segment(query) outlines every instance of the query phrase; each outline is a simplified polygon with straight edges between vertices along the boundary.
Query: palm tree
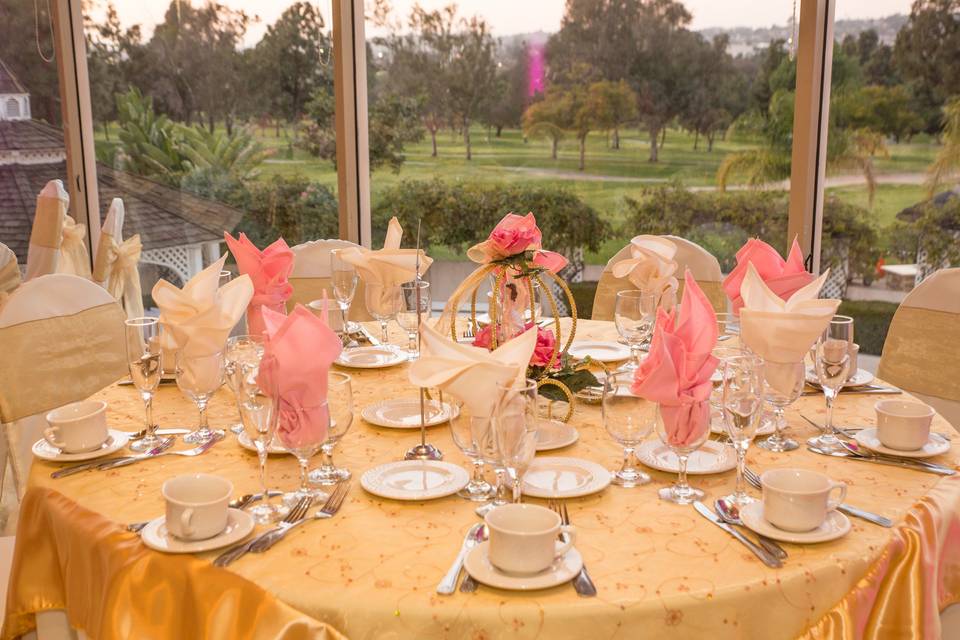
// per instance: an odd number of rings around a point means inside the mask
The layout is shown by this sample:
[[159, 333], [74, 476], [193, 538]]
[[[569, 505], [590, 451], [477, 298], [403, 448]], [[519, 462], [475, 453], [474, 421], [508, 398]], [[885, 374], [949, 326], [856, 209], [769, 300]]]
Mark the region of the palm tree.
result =
[[929, 196], [933, 197], [938, 187], [952, 176], [960, 172], [960, 96], [948, 101], [943, 108], [943, 144], [934, 161], [928, 169], [928, 179], [926, 184]]

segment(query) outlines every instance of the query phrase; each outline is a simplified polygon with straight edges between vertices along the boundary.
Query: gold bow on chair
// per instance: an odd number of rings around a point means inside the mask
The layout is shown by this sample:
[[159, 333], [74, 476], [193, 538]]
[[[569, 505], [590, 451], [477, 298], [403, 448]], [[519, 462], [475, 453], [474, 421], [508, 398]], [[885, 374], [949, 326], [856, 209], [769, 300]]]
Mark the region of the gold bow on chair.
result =
[[12, 259], [0, 268], [0, 300], [3, 300], [2, 295], [8, 294], [18, 287], [21, 282], [21, 277], [18, 264], [15, 259]]
[[94, 280], [102, 283], [109, 293], [123, 305], [128, 317], [139, 317], [144, 315], [138, 267], [142, 252], [142, 244], [138, 233], [119, 244], [110, 234], [102, 233], [94, 274]]
[[84, 241], [86, 234], [86, 228], [84, 224], [76, 223], [72, 217], [65, 215], [62, 233], [62, 241], [60, 249], [60, 260], [56, 272], [76, 275], [90, 279], [92, 278], [86, 247]]

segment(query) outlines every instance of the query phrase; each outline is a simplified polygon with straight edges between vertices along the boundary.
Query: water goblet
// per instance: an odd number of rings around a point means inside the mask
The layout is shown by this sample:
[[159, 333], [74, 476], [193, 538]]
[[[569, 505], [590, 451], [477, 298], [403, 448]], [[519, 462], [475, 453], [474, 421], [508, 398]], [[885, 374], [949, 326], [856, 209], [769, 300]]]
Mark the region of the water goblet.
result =
[[689, 504], [704, 497], [704, 492], [700, 489], [690, 486], [687, 479], [687, 468], [689, 456], [703, 445], [710, 433], [710, 410], [709, 401], [701, 401], [688, 405], [665, 405], [658, 402], [656, 410], [656, 431], [659, 438], [678, 458], [678, 481], [673, 486], [661, 489], [658, 493], [660, 499], [677, 504]]
[[257, 523], [266, 524], [277, 521], [287, 511], [270, 502], [266, 474], [266, 467], [269, 450], [275, 435], [279, 416], [276, 389], [264, 389], [258, 380], [258, 363], [241, 361], [235, 364], [236, 370], [238, 407], [244, 430], [256, 449], [258, 456], [262, 497], [258, 504], [248, 509]]
[[740, 322], [738, 317], [731, 313], [716, 313], [718, 329], [718, 341], [726, 341], [732, 339], [740, 334]]
[[494, 496], [494, 489], [485, 479], [483, 473], [484, 460], [482, 456], [480, 443], [484, 435], [490, 432], [491, 426], [491, 417], [472, 415], [467, 405], [458, 399], [450, 398], [451, 407], [456, 407], [455, 411], [451, 413], [449, 424], [452, 437], [456, 445], [472, 463], [473, 471], [469, 483], [456, 494], [461, 497], [474, 502], [486, 502]]
[[714, 347], [712, 354], [718, 361], [718, 365], [711, 377], [712, 389], [710, 397], [711, 415], [711, 426], [722, 433], [726, 434], [722, 402], [723, 378], [723, 364], [728, 359], [746, 355], [747, 351], [739, 347]]
[[764, 362], [764, 376], [766, 385], [766, 401], [773, 406], [775, 417], [775, 432], [767, 438], [757, 443], [758, 446], [772, 452], [785, 452], [794, 450], [799, 447], [797, 442], [783, 435], [785, 424], [785, 408], [800, 398], [805, 382], [805, 363], [802, 361], [794, 363], [778, 363], [768, 361]]
[[381, 342], [385, 345], [389, 344], [388, 325], [389, 321], [395, 318], [402, 307], [402, 292], [398, 285], [384, 286], [378, 283], [365, 283], [365, 301], [367, 309], [371, 316], [380, 323], [381, 331]]
[[338, 468], [333, 462], [333, 451], [340, 440], [345, 436], [353, 421], [354, 411], [351, 376], [338, 372], [329, 372], [328, 377], [328, 384], [327, 403], [330, 413], [330, 419], [326, 437], [321, 446], [321, 462], [319, 467], [309, 472], [308, 478], [311, 483], [322, 485], [334, 485], [351, 477], [351, 472], [345, 468]]
[[406, 331], [408, 338], [408, 355], [411, 360], [419, 357], [418, 336], [419, 327], [418, 322], [418, 313], [422, 321], [428, 319], [431, 314], [431, 298], [430, 283], [423, 281], [411, 281], [400, 285], [402, 297], [401, 306], [397, 314], [396, 319], [399, 326]]
[[152, 411], [152, 401], [159, 384], [162, 372], [161, 363], [161, 349], [159, 339], [160, 326], [157, 318], [149, 317], [138, 317], [125, 320], [125, 334], [127, 361], [132, 382], [140, 393], [145, 409], [145, 436], [129, 445], [130, 450], [141, 452], [151, 450], [158, 445], [161, 439], [156, 436], [156, 425], [153, 420]]
[[726, 429], [737, 455], [737, 472], [735, 492], [725, 498], [741, 506], [754, 502], [755, 498], [748, 495], [744, 489], [744, 470], [746, 453], [756, 433], [763, 407], [764, 391], [763, 360], [756, 355], [743, 355], [727, 359], [722, 365], [723, 370], [722, 404]]
[[[240, 392], [243, 375], [243, 364], [258, 364], [263, 354], [263, 336], [239, 335], [228, 339], [226, 348], [224, 352], [224, 371], [226, 384], [234, 394], [238, 407], [241, 400]], [[243, 423], [231, 426], [230, 431], [238, 434], [243, 431]]]
[[849, 377], [850, 361], [850, 347], [853, 337], [853, 319], [846, 316], [834, 316], [818, 341], [816, 347], [815, 369], [825, 398], [827, 411], [823, 433], [809, 440], [807, 444], [829, 453], [845, 451], [838, 439], [833, 423], [833, 410], [835, 399]]
[[638, 290], [617, 291], [614, 313], [615, 326], [623, 339], [627, 341], [631, 354], [631, 359], [620, 368], [625, 371], [635, 371], [639, 368], [641, 361], [641, 347], [649, 340], [652, 335], [656, 318], [656, 295]]
[[538, 404], [537, 383], [533, 380], [528, 379], [521, 381], [497, 385], [499, 400], [493, 419], [493, 426], [502, 465], [511, 480], [513, 503], [519, 503], [521, 499], [523, 478], [536, 453], [536, 435], [538, 424]]
[[505, 480], [506, 470], [504, 466], [494, 426], [494, 420], [492, 416], [475, 422], [471, 426], [473, 436], [476, 440], [479, 458], [484, 464], [489, 466], [494, 470], [495, 482], [492, 489], [491, 501], [488, 506], [493, 507], [500, 506], [508, 503], [507, 494], [507, 484]]
[[335, 249], [330, 253], [331, 263], [331, 280], [334, 297], [339, 308], [345, 333], [353, 332], [354, 328], [348, 319], [349, 309], [355, 295], [358, 282], [358, 275], [354, 265], [342, 259], [341, 254], [342, 249]]
[[633, 374], [626, 371], [606, 376], [604, 381], [602, 397], [602, 419], [604, 427], [611, 437], [623, 447], [623, 463], [619, 469], [611, 472], [613, 483], [626, 488], [633, 488], [650, 482], [651, 477], [639, 468], [635, 453], [636, 449], [653, 429], [655, 418], [655, 405], [631, 393], [619, 391], [624, 388], [629, 389], [633, 381]]
[[223, 437], [223, 430], [211, 430], [208, 425], [207, 416], [207, 407], [210, 399], [224, 382], [224, 357], [222, 351], [204, 355], [188, 355], [181, 350], [176, 353], [176, 382], [179, 389], [198, 406], [199, 414], [199, 427], [183, 437], [183, 441], [192, 444], [206, 443], [215, 437]]

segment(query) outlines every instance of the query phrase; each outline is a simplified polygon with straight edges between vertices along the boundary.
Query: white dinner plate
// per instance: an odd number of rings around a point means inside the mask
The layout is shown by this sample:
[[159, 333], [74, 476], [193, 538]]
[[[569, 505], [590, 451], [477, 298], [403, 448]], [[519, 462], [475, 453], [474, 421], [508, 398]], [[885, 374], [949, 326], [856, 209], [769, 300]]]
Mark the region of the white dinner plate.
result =
[[851, 522], [844, 514], [834, 510], [829, 512], [823, 524], [811, 531], [803, 532], [793, 532], [784, 530], [774, 526], [763, 518], [763, 503], [759, 501], [740, 507], [740, 513], [741, 519], [746, 527], [759, 534], [779, 541], [798, 544], [812, 544], [830, 541], [846, 535], [851, 530]]
[[951, 444], [942, 436], [935, 433], [930, 433], [928, 441], [922, 448], [915, 450], [902, 450], [890, 448], [882, 444], [878, 437], [876, 427], [855, 432], [854, 438], [857, 442], [867, 448], [880, 453], [907, 458], [923, 458], [938, 455], [949, 451]]
[[[378, 426], [397, 429], [419, 429], [421, 420], [420, 398], [403, 398], [383, 401], [366, 407], [361, 411], [362, 418], [369, 423]], [[441, 404], [436, 400], [428, 400], [426, 404], [426, 427], [444, 424], [459, 415], [459, 408], [448, 403]]]
[[222, 548], [240, 541], [252, 532], [254, 527], [254, 521], [251, 515], [242, 510], [230, 508], [228, 512], [228, 523], [224, 531], [214, 537], [203, 540], [191, 541], [179, 539], [168, 532], [165, 523], [165, 517], [159, 517], [145, 526], [141, 532], [141, 537], [145, 545], [158, 551], [175, 554], [198, 553]]
[[42, 459], [55, 462], [76, 462], [94, 459], [108, 455], [117, 451], [124, 447], [129, 439], [129, 433], [124, 431], [109, 429], [107, 439], [99, 448], [92, 451], [79, 453], [64, 453], [42, 438], [33, 444], [32, 451], [35, 456]]
[[[861, 368], [845, 383], [844, 388], [863, 386], [871, 383], [876, 379], [873, 373]], [[806, 371], [806, 379], [808, 383], [819, 386], [819, 379], [813, 367], [808, 367]]]
[[379, 465], [364, 472], [361, 478], [361, 485], [368, 492], [379, 497], [409, 501], [418, 501], [439, 498], [454, 494], [468, 483], [469, 477], [467, 471], [457, 465], [440, 461], [404, 460]]
[[[757, 437], [770, 435], [774, 433], [776, 429], [775, 417], [772, 415], [761, 417], [761, 422], [757, 429], [755, 436]], [[711, 433], [723, 435], [727, 435], [728, 433], [725, 427], [720, 419], [716, 419], [711, 421]]]
[[579, 438], [579, 434], [575, 427], [557, 420], [548, 420], [542, 417], [538, 423], [536, 435], [536, 451], [547, 451], [562, 448], [570, 445], [576, 442]]
[[464, 561], [464, 568], [474, 579], [483, 584], [499, 589], [526, 591], [544, 589], [564, 584], [572, 580], [579, 572], [583, 565], [582, 556], [576, 548], [572, 548], [559, 558], [545, 571], [534, 574], [524, 575], [504, 573], [492, 565], [488, 556], [489, 541], [485, 541], [472, 549]]
[[407, 354], [395, 347], [379, 345], [381, 346], [367, 346], [344, 349], [334, 364], [349, 368], [371, 369], [391, 367], [407, 361]]
[[[253, 452], [257, 453], [256, 447], [245, 431], [241, 431], [237, 436], [238, 444], [243, 448]], [[278, 455], [291, 453], [279, 443], [275, 437], [268, 448], [268, 454]]]
[[[687, 473], [691, 475], [705, 475], [725, 472], [736, 467], [736, 456], [734, 448], [712, 440], [708, 440], [698, 449], [689, 455], [687, 469]], [[658, 440], [648, 440], [637, 449], [636, 454], [640, 462], [649, 467], [658, 470], [671, 473], [679, 473], [679, 463], [677, 455], [670, 450], [667, 446]]]
[[531, 497], [542, 498], [569, 498], [585, 496], [604, 490], [611, 483], [611, 475], [605, 468], [593, 462], [579, 458], [550, 456], [535, 458], [524, 475], [522, 493]]
[[578, 359], [582, 359], [588, 356], [593, 360], [604, 363], [611, 363], [626, 360], [630, 358], [630, 348], [616, 342], [604, 341], [575, 341], [568, 350], [569, 355]]

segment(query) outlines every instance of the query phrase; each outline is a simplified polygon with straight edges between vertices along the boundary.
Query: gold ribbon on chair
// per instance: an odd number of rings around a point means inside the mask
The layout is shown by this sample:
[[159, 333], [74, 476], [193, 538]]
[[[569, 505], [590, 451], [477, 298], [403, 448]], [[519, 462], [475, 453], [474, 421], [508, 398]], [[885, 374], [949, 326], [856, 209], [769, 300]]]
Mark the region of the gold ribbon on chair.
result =
[[0, 294], [8, 294], [18, 287], [21, 282], [21, 278], [18, 263], [12, 259], [0, 268]]
[[61, 199], [41, 196], [37, 200], [36, 210], [31, 233], [29, 244], [47, 248], [60, 249], [63, 238], [63, 232], [66, 206]]
[[[296, 304], [308, 305], [311, 301], [323, 299], [324, 290], [329, 300], [334, 300], [332, 281], [329, 277], [292, 277], [288, 280], [293, 288], [293, 293], [287, 303], [287, 308], [290, 312]], [[365, 291], [363, 280], [358, 279], [357, 285], [348, 315], [350, 320], [356, 322], [365, 322], [374, 320], [367, 311], [364, 299]]]
[[62, 231], [62, 241], [60, 247], [60, 257], [57, 268], [57, 273], [77, 275], [88, 279], [92, 278], [87, 250], [84, 241], [86, 234], [86, 225], [77, 223], [69, 215], [64, 217]]
[[[612, 272], [605, 270], [602, 274], [597, 286], [591, 319], [613, 321], [617, 292], [625, 290], [636, 289], [635, 285], [626, 278], [616, 278]], [[717, 312], [726, 312], [727, 300], [721, 282], [698, 280], [697, 282], [712, 305]], [[676, 295], [677, 300], [682, 298], [683, 282], [680, 282]]]
[[896, 312], [885, 341], [877, 376], [891, 383], [917, 393], [938, 398], [956, 401], [960, 400], [960, 377], [953, 375], [944, 375], [944, 368], [930, 364], [945, 361], [945, 345], [960, 345], [960, 315], [947, 312], [923, 308], [901, 306]]
[[93, 274], [94, 281], [101, 282], [110, 294], [122, 303], [128, 317], [140, 317], [144, 315], [138, 265], [142, 252], [142, 245], [139, 235], [135, 235], [118, 244], [111, 234], [101, 233]]

